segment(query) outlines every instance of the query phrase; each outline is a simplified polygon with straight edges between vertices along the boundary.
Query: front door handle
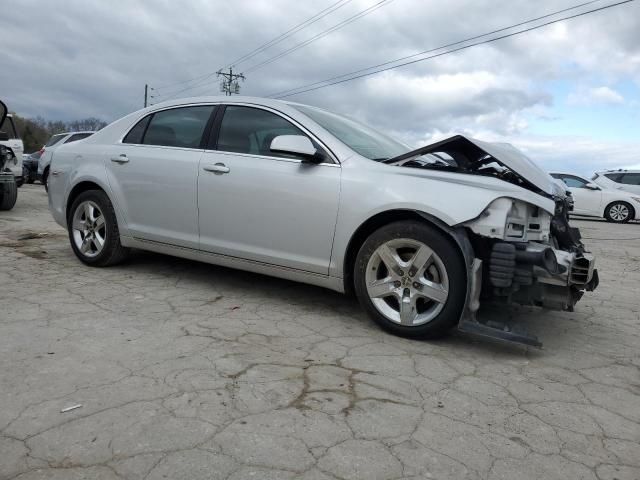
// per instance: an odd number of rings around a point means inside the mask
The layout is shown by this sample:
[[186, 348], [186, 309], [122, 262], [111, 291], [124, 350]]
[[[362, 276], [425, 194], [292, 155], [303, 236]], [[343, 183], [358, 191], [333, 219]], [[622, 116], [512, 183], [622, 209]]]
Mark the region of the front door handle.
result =
[[111, 160], [112, 162], [121, 164], [129, 162], [129, 160], [126, 154], [122, 154], [117, 157], [112, 157]]
[[216, 174], [222, 174], [229, 173], [231, 169], [222, 163], [215, 163], [217, 164], [204, 166], [203, 169], [204, 170], [208, 172], [212, 172]]

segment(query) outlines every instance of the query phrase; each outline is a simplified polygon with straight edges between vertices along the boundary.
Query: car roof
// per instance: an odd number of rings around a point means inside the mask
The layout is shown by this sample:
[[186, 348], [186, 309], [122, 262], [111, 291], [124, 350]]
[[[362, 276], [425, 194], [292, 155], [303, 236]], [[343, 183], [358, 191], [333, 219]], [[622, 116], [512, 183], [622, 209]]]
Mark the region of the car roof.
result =
[[97, 132], [95, 131], [75, 131], [73, 132], [63, 132], [52, 135], [53, 136], [64, 135], [83, 134], [93, 134]]
[[299, 103], [274, 99], [273, 98], [237, 95], [227, 96], [201, 96], [176, 99], [154, 104], [154, 108], [163, 108], [188, 104], [203, 103], [254, 103], [266, 106], [276, 107], [301, 105], [302, 106], [312, 106]]
[[610, 169], [606, 170], [599, 170], [594, 173], [600, 174], [613, 173], [640, 173], [640, 169]]
[[575, 176], [583, 178], [585, 176], [577, 173], [565, 172], [553, 171], [548, 173], [551, 175], [568, 175]]

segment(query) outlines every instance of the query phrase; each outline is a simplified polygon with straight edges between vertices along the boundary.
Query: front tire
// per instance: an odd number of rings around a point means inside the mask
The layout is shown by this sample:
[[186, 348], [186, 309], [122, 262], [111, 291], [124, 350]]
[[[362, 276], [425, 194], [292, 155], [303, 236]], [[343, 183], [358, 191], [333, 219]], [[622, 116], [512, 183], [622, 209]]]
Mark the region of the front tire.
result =
[[607, 221], [615, 223], [627, 223], [635, 216], [635, 212], [633, 208], [629, 203], [621, 201], [617, 201], [610, 204], [606, 207], [605, 212], [605, 217]]
[[128, 248], [121, 246], [118, 226], [114, 208], [107, 195], [102, 190], [90, 190], [80, 194], [73, 202], [67, 221], [69, 237], [72, 248], [79, 260], [90, 266], [103, 267], [114, 265], [124, 260], [128, 254]]
[[374, 232], [363, 244], [357, 256], [354, 269], [355, 291], [361, 305], [371, 318], [383, 328], [397, 335], [413, 338], [436, 338], [442, 336], [458, 323], [466, 300], [467, 284], [465, 263], [462, 255], [452, 240], [433, 227], [419, 221], [401, 221], [389, 224]]

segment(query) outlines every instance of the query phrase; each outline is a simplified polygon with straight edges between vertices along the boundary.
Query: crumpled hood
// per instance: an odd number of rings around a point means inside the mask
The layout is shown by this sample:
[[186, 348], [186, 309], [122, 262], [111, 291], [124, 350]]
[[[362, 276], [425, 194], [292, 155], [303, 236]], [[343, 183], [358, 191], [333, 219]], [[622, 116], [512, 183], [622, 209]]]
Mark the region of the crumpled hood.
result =
[[509, 143], [490, 143], [471, 138], [465, 137], [468, 140], [535, 185], [546, 193], [553, 195], [557, 195], [557, 185], [554, 179], [545, 171], [522, 152]]
[[392, 163], [418, 156], [438, 152], [446, 152], [460, 163], [473, 164], [489, 155], [516, 174], [541, 191], [551, 196], [564, 196], [564, 192], [558, 186], [553, 178], [523, 153], [511, 145], [504, 143], [494, 143], [486, 142], [460, 135], [455, 135], [387, 160], [384, 163]]

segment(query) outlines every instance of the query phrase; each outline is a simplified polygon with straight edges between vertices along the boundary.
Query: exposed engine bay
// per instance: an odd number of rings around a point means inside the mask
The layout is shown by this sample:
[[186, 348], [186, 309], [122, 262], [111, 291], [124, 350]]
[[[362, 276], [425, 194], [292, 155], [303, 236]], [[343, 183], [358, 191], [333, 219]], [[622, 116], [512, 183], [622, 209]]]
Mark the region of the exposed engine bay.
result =
[[[583, 246], [579, 230], [569, 225], [569, 213], [574, 206], [571, 195], [533, 162], [511, 145], [486, 143], [460, 136], [456, 136], [384, 161], [402, 167], [443, 171], [471, 175], [490, 176], [528, 190], [547, 199], [548, 209], [506, 196], [493, 200], [477, 218], [457, 226], [470, 241], [473, 251], [475, 271], [470, 268], [469, 275], [477, 285], [472, 290], [476, 300], [469, 303], [472, 309], [487, 301], [539, 306], [545, 308], [571, 311], [584, 292], [594, 290], [599, 282], [594, 257]], [[476, 320], [475, 311], [470, 311], [466, 321], [461, 321], [460, 328], [474, 333], [530, 345], [541, 346], [536, 338], [524, 333], [513, 332], [509, 326], [483, 324]]]

